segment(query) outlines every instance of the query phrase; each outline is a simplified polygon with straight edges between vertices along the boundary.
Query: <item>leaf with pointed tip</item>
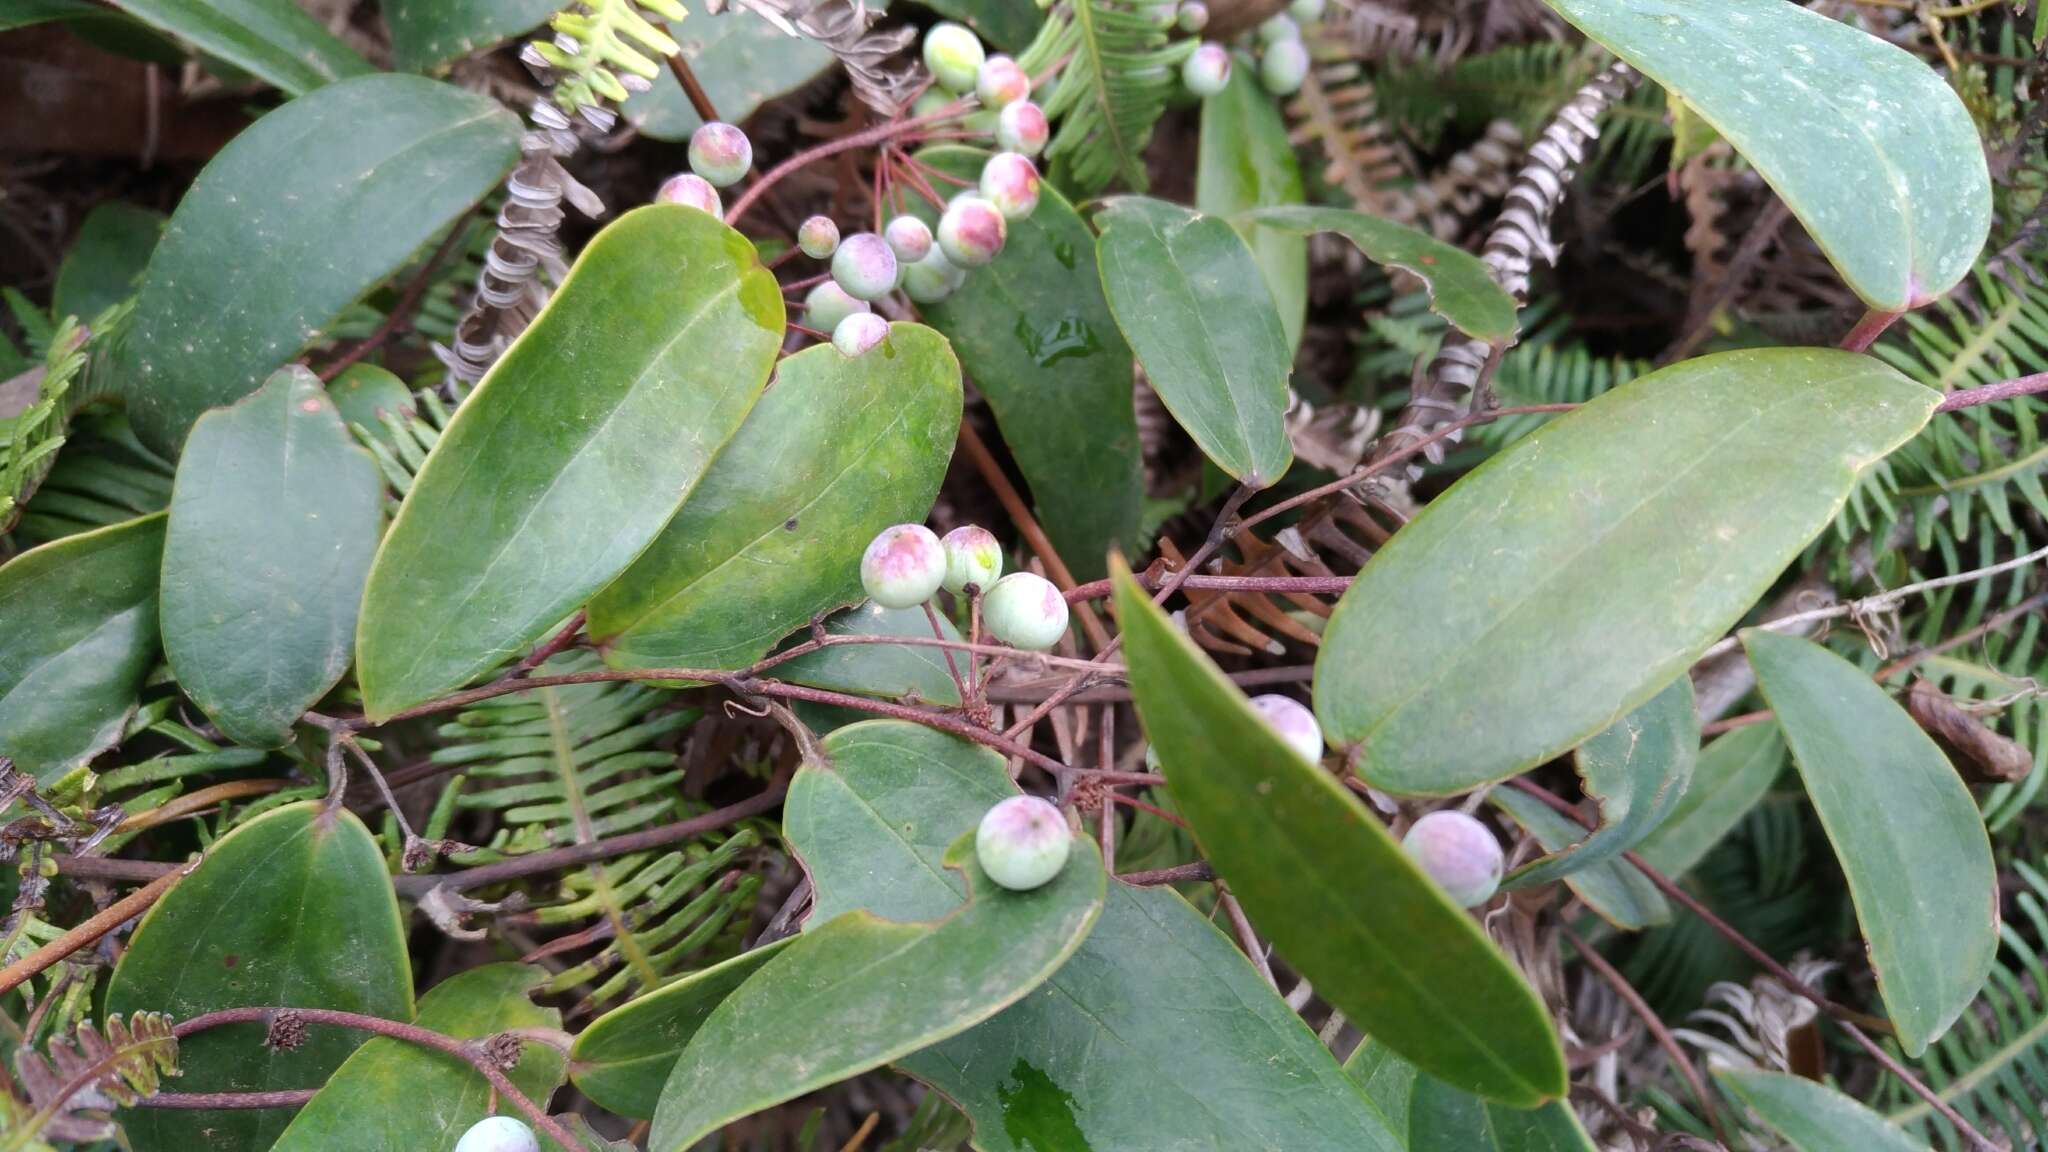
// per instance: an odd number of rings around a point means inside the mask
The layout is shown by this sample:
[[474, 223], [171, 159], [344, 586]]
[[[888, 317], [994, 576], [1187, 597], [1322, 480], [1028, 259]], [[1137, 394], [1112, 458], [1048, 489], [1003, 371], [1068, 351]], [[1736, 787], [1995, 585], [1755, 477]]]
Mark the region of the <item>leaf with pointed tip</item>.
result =
[[159, 212], [118, 201], [108, 201], [93, 208], [86, 216], [75, 241], [63, 260], [53, 289], [52, 310], [55, 317], [73, 316], [89, 324], [105, 309], [133, 296], [140, 276], [163, 231], [165, 219]]
[[1883, 1000], [1903, 1050], [1915, 1058], [1952, 1025], [1984, 984], [1997, 950], [1999, 911], [1996, 871], [1986, 830], [1972, 795], [1931, 738], [1865, 672], [1809, 640], [1752, 628], [1741, 634], [1762, 693], [1773, 710], [1810, 799], [1842, 867]]
[[388, 0], [382, 7], [390, 33], [394, 66], [405, 71], [427, 71], [539, 27], [561, 7], [558, 0]]
[[1761, 1117], [1799, 1152], [1928, 1152], [1928, 1147], [1885, 1121], [1881, 1116], [1840, 1092], [1798, 1076], [1762, 1070], [1719, 1067], [1713, 1074], [1722, 1087]]
[[371, 568], [359, 625], [358, 670], [367, 714], [377, 720], [457, 687], [524, 652], [628, 566], [653, 542], [738, 428], [765, 385], [785, 328], [780, 291], [748, 241], [712, 216], [681, 205], [656, 205], [629, 212], [593, 238], [549, 303], [458, 409], [421, 468]]
[[1766, 722], [1737, 729], [1716, 739], [1700, 752], [1690, 788], [1662, 824], [1639, 843], [1635, 850], [1646, 863], [1673, 880], [1685, 874], [1763, 798], [1784, 767], [1787, 749], [1775, 723]]
[[1511, 1109], [1482, 1099], [1431, 1078], [1368, 1036], [1344, 1064], [1345, 1071], [1396, 1124], [1396, 1131], [1415, 1152], [1596, 1152], [1568, 1103], [1554, 1100], [1534, 1110]]
[[[960, 704], [959, 687], [948, 668], [943, 649], [922, 645], [857, 644], [821, 648], [773, 667], [776, 678], [817, 688], [889, 699], [911, 698], [933, 704], [955, 706]], [[932, 638], [932, 626], [921, 609], [886, 609], [869, 601], [831, 617], [824, 623], [827, 635], [890, 636]], [[952, 642], [963, 638], [943, 614], [939, 618], [941, 637]]]
[[270, 83], [291, 96], [299, 96], [330, 83], [375, 72], [371, 64], [290, 0], [114, 0], [115, 5], [151, 26], [186, 41], [203, 52]]
[[1347, 1018], [1435, 1076], [1489, 1098], [1528, 1108], [1565, 1093], [1567, 1072], [1557, 1038], [1541, 1002], [1472, 919], [1427, 878], [1377, 818], [1330, 775], [1289, 747], [1242, 695], [1121, 569], [1114, 575], [1117, 618], [1123, 628], [1132, 694], [1149, 740], [1157, 747], [1172, 796], [1216, 871], [1280, 952]]
[[[1557, 877], [1591, 910], [1623, 931], [1636, 931], [1671, 920], [1671, 910], [1663, 894], [1632, 862], [1608, 857], [1568, 871]], [[1590, 838], [1587, 829], [1579, 822], [1553, 810], [1534, 797], [1508, 788], [1491, 792], [1490, 801], [1507, 814], [1547, 852], [1558, 853]]]
[[1680, 363], [1632, 381], [1531, 433], [1454, 484], [1375, 553], [1327, 622], [1314, 683], [1315, 710], [1332, 745], [1359, 750], [1359, 774], [1379, 788], [1402, 795], [1452, 795], [1517, 774], [1577, 746], [1656, 694], [1741, 617], [1840, 508], [1864, 469], [1910, 438], [1928, 420], [1940, 396], [1875, 360], [1834, 349], [1770, 349], [1723, 353]]
[[1567, 21], [1677, 95], [1751, 163], [1786, 203], [1858, 296], [1876, 310], [1903, 312], [1947, 293], [1971, 267], [1989, 231], [1993, 197], [1984, 152], [1971, 114], [1946, 80], [1908, 51], [1832, 17], [1783, 0], [1721, 0], [1708, 6], [1685, 0], [1547, 0]]
[[[1204, 213], [1230, 218], [1253, 209], [1300, 205], [1304, 198], [1302, 178], [1289, 133], [1275, 97], [1264, 88], [1250, 67], [1230, 67], [1224, 90], [1202, 101], [1196, 172], [1195, 208]], [[1239, 219], [1232, 219], [1252, 251], [1271, 292], [1291, 350], [1299, 346], [1308, 297], [1308, 258], [1306, 238], [1283, 230], [1258, 231]]]

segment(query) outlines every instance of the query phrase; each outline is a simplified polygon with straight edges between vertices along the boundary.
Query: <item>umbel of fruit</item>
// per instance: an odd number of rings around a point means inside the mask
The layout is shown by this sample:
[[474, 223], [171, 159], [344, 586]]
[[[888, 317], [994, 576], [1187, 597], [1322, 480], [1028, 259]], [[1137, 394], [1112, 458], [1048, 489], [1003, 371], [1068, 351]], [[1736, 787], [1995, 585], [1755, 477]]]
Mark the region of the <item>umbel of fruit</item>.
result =
[[983, 603], [983, 621], [996, 638], [1017, 648], [1040, 651], [1052, 648], [1065, 633], [1068, 625], [1069, 609], [1058, 588], [1044, 578], [1030, 572], [1017, 572], [1003, 577], [986, 593]]
[[860, 574], [866, 594], [882, 607], [899, 609], [916, 607], [928, 601], [940, 586], [946, 572], [945, 551], [937, 536], [921, 524], [899, 524], [883, 530], [870, 543], [861, 561]]
[[1497, 838], [1481, 821], [1463, 812], [1447, 809], [1429, 813], [1414, 823], [1402, 843], [1428, 876], [1439, 885], [1454, 902], [1470, 909], [1491, 899], [1502, 878], [1504, 864], [1503, 853]]
[[1072, 834], [1067, 822], [1055, 806], [1035, 796], [1021, 795], [1008, 798], [988, 809], [976, 831], [976, 853], [982, 870], [999, 886], [1016, 892], [1038, 888], [1053, 879], [1063, 867], [1070, 853]]

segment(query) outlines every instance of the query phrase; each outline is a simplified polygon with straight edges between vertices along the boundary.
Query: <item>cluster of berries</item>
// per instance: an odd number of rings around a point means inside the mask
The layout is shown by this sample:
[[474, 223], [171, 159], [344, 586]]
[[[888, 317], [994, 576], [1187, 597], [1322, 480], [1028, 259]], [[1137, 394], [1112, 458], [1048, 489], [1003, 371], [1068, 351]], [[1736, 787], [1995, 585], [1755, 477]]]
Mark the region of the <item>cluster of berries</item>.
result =
[[[1287, 11], [1271, 17], [1258, 27], [1256, 41], [1258, 73], [1261, 84], [1277, 97], [1291, 95], [1303, 85], [1310, 67], [1310, 57], [1301, 35], [1301, 26], [1321, 20], [1327, 0], [1293, 0]], [[1182, 64], [1182, 81], [1196, 95], [1206, 97], [1220, 92], [1227, 84], [1232, 64], [1231, 51], [1216, 42], [1203, 42]], [[1207, 23], [1207, 9], [1196, 0], [1190, 0], [1178, 8], [1178, 26], [1189, 31], [1197, 31]]]
[[860, 573], [864, 589], [873, 601], [884, 608], [901, 609], [925, 605], [942, 586], [957, 596], [969, 594], [969, 588], [982, 593], [982, 620], [993, 637], [1016, 648], [1041, 652], [1052, 647], [1068, 629], [1069, 609], [1058, 587], [1036, 574], [1021, 571], [1002, 576], [1003, 558], [999, 543], [988, 530], [970, 525], [952, 530], [942, 539], [920, 524], [901, 524], [885, 529], [874, 538], [861, 560]]

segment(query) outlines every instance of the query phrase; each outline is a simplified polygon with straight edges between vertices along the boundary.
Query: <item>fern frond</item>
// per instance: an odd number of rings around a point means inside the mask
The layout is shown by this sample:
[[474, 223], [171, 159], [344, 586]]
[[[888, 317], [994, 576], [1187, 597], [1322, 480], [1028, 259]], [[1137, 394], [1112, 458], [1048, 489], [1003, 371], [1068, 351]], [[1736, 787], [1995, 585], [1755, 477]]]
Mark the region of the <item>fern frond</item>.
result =
[[1539, 42], [1509, 45], [1490, 52], [1465, 56], [1446, 68], [1426, 57], [1414, 61], [1390, 60], [1373, 73], [1384, 116], [1419, 149], [1434, 150], [1446, 128], [1471, 135], [1495, 119], [1507, 119], [1532, 140], [1556, 112], [1600, 68], [1602, 58], [1593, 50], [1556, 41]]
[[433, 390], [414, 393], [414, 407], [404, 412], [378, 411], [379, 426], [373, 429], [360, 424], [351, 424], [351, 433], [372, 454], [384, 476], [394, 504], [402, 500], [452, 415], [449, 405]]
[[161, 510], [168, 505], [174, 466], [136, 439], [125, 415], [117, 412], [101, 412], [74, 418], [66, 434], [66, 443], [15, 526], [11, 540], [22, 549]]
[[1120, 180], [1127, 187], [1141, 192], [1148, 185], [1143, 153], [1156, 123], [1179, 86], [1179, 67], [1197, 45], [1192, 39], [1170, 43], [1165, 30], [1173, 24], [1174, 0], [1064, 0], [1049, 12], [1034, 43], [1018, 56], [1019, 65], [1031, 76], [1066, 60], [1043, 105], [1047, 117], [1059, 125], [1046, 152], [1060, 182], [1076, 196], [1089, 196]]
[[55, 1037], [47, 1044], [47, 1056], [25, 1047], [16, 1052], [16, 1077], [35, 1111], [27, 1121], [28, 1130], [51, 1140], [92, 1141], [111, 1138], [116, 1124], [105, 1114], [116, 1107], [128, 1107], [159, 1092], [162, 1076], [178, 1074], [178, 1044], [167, 1015], [143, 1012], [125, 1022], [117, 1013], [107, 1017], [104, 1035], [88, 1021], [81, 1023], [71, 1038]]
[[1323, 182], [1342, 191], [1360, 211], [1383, 212], [1391, 190], [1408, 180], [1410, 165], [1405, 162], [1405, 147], [1387, 133], [1378, 112], [1373, 87], [1363, 67], [1326, 33], [1311, 29], [1305, 34], [1313, 62], [1301, 88], [1284, 108], [1292, 126], [1288, 139], [1296, 148], [1312, 144], [1324, 155]]

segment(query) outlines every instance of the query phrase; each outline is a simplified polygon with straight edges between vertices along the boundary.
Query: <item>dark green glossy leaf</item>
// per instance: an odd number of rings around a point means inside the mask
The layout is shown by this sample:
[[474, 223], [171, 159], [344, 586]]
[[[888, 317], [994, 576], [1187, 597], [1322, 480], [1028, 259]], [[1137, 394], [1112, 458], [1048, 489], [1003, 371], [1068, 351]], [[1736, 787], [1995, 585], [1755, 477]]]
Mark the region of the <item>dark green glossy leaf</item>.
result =
[[[292, 1120], [271, 1152], [394, 1152], [451, 1148], [467, 1129], [491, 1113], [492, 1088], [468, 1063], [396, 1039], [373, 1038], [354, 1052]], [[547, 979], [544, 970], [519, 964], [496, 963], [461, 971], [421, 997], [414, 1025], [457, 1039], [479, 1039], [515, 1029], [560, 1029], [560, 1012], [535, 1005], [529, 995]], [[564, 1060], [560, 1051], [542, 1042], [523, 1044], [519, 1063], [506, 1074], [531, 1099], [545, 1103], [562, 1081]], [[497, 1111], [510, 1114], [510, 1106], [500, 1101]]]
[[1969, 270], [1988, 233], [1992, 200], [1984, 154], [1971, 114], [1947, 81], [1912, 53], [1822, 13], [1777, 0], [1728, 0], [1705, 6], [1685, 0], [1548, 0], [1551, 6], [1589, 36], [1676, 94], [1756, 167], [1823, 249], [1851, 288], [1872, 308], [1900, 312], [1941, 296]]
[[[834, 57], [816, 40], [788, 35], [755, 13], [734, 5], [716, 16], [692, 4], [689, 19], [669, 29], [718, 114], [731, 123], [741, 124], [766, 102], [801, 87], [833, 65]], [[676, 79], [664, 68], [649, 92], [633, 96], [625, 106], [626, 115], [641, 125], [642, 133], [657, 140], [685, 141], [701, 123]], [[869, 4], [869, 11], [882, 10], [886, 5]]]
[[1252, 488], [1264, 488], [1278, 481], [1292, 462], [1292, 447], [1283, 423], [1292, 358], [1274, 301], [1249, 247], [1227, 221], [1154, 199], [1128, 196], [1111, 199], [1096, 220], [1102, 232], [1095, 253], [1109, 308], [1163, 403], [1206, 455], [1224, 471]]
[[390, 0], [382, 6], [391, 36], [394, 66], [407, 71], [426, 71], [539, 27], [561, 6], [556, 0]]
[[1397, 1131], [1414, 1152], [1594, 1152], [1595, 1147], [1567, 1103], [1555, 1100], [1533, 1110], [1513, 1109], [1475, 1097], [1425, 1075], [1380, 1044], [1367, 1037], [1344, 1064], [1345, 1071], [1398, 1124]]
[[[311, 800], [273, 810], [236, 829], [213, 846], [202, 863], [159, 901], [139, 923], [107, 991], [109, 1012], [163, 1011], [179, 1020], [239, 1005], [323, 1008], [409, 1021], [414, 1013], [412, 985], [400, 913], [378, 844], [352, 813]], [[272, 1051], [264, 1044], [265, 1024], [253, 1023], [218, 1027], [182, 1040], [180, 1092], [263, 1091], [320, 1087], [366, 1037], [353, 1031], [315, 1026], [294, 1051]], [[291, 1116], [276, 1110], [196, 1111], [140, 1109], [122, 1114], [125, 1131], [137, 1152], [264, 1152], [283, 1131]]]
[[453, 688], [523, 652], [629, 565], [658, 535], [760, 396], [783, 333], [783, 309], [776, 283], [746, 239], [705, 213], [677, 205], [655, 205], [626, 214], [591, 241], [549, 304], [455, 413], [415, 480], [372, 568], [359, 627], [358, 672], [368, 714], [381, 718]]
[[1927, 1152], [1927, 1146], [1886, 1122], [1882, 1117], [1842, 1093], [1799, 1076], [1756, 1069], [1721, 1067], [1713, 1072], [1720, 1085], [1784, 1137], [1796, 1152]]
[[[1001, 258], [967, 278], [966, 283], [943, 301], [920, 306], [926, 319], [950, 338], [968, 364], [1026, 481], [1044, 528], [1078, 580], [1099, 578], [1111, 549], [1137, 550], [1143, 490], [1139, 439], [1133, 401], [1131, 353], [1103, 297], [1100, 278], [1088, 261], [1094, 234], [1050, 183], [1042, 186], [1039, 207], [1029, 218], [1011, 221]], [[959, 147], [927, 149], [918, 157], [951, 175], [976, 179], [987, 153]], [[920, 207], [928, 223], [936, 216]]]
[[1576, 746], [1654, 696], [1747, 611], [1812, 537], [1828, 525], [1863, 471], [1924, 426], [1939, 396], [1870, 358], [1832, 349], [1773, 349], [1724, 353], [1685, 362], [1636, 379], [1541, 427], [1454, 484], [1375, 554], [1327, 622], [1314, 688], [1315, 710], [1334, 746], [1359, 749], [1358, 770], [1372, 784], [1400, 795], [1450, 795], [1511, 776]]
[[134, 295], [138, 280], [163, 230], [165, 218], [159, 213], [119, 201], [108, 201], [90, 210], [59, 270], [53, 292], [52, 311], [58, 317], [75, 316], [88, 324], [104, 310]]
[[[1242, 60], [1235, 61], [1223, 91], [1202, 101], [1196, 177], [1195, 207], [1202, 212], [1229, 218], [1255, 208], [1302, 204], [1304, 194], [1299, 166], [1275, 97], [1265, 90], [1253, 69]], [[1291, 349], [1298, 347], [1306, 311], [1308, 259], [1306, 238], [1281, 231], [1257, 231], [1239, 225], [1265, 278]]]
[[945, 17], [964, 23], [973, 30], [996, 51], [1018, 53], [1030, 44], [1044, 20], [1039, 6], [1031, 0], [923, 0], [923, 5]]
[[[936, 647], [862, 644], [823, 648], [775, 666], [776, 678], [817, 688], [892, 699], [913, 699], [940, 705], [959, 705], [959, 688], [947, 666], [944, 650]], [[884, 609], [870, 601], [829, 618], [825, 626], [828, 634], [876, 635], [932, 637], [932, 626], [921, 609]], [[956, 641], [962, 638], [948, 619], [939, 617], [943, 638]]]
[[1808, 640], [1760, 630], [1744, 631], [1742, 641], [1848, 883], [1881, 995], [1902, 1047], [1916, 1057], [1949, 1028], [1985, 984], [1997, 948], [1999, 912], [1997, 879], [1988, 837], [1972, 795], [1931, 738], [1861, 669]]
[[326, 87], [263, 117], [214, 156], [182, 199], [148, 265], [120, 367], [131, 419], [144, 441], [160, 451], [174, 452], [201, 411], [242, 397], [321, 334], [321, 329], [495, 187], [517, 157], [519, 119], [490, 98], [416, 77], [378, 74]]
[[894, 523], [921, 522], [930, 511], [957, 438], [962, 403], [959, 365], [944, 337], [918, 324], [897, 323], [884, 343], [852, 359], [825, 343], [780, 361], [774, 382], [654, 544], [589, 604], [589, 628], [608, 664], [621, 667], [744, 668], [821, 612], [861, 600], [859, 561], [874, 535]]
[[1174, 799], [1208, 858], [1259, 927], [1316, 990], [1362, 1029], [1441, 1079], [1493, 1099], [1529, 1108], [1563, 1094], [1567, 1083], [1563, 1057], [1544, 1006], [1472, 919], [1428, 880], [1375, 816], [1331, 776], [1290, 749], [1237, 690], [1125, 573], [1116, 582], [1117, 618], [1123, 627], [1132, 693], [1147, 735], [1157, 749]]
[[416, 404], [412, 391], [394, 373], [375, 365], [359, 363], [349, 367], [327, 384], [327, 391], [345, 425], [358, 427], [390, 446], [392, 433], [381, 424], [383, 415], [402, 416], [415, 410]]
[[351, 437], [315, 375], [296, 364], [279, 372], [258, 392], [230, 407], [209, 412], [196, 423], [178, 468], [163, 551], [161, 625], [166, 656], [184, 691], [230, 739], [246, 744], [275, 748], [286, 744], [300, 715], [337, 683], [351, 660], [358, 604], [382, 526], [382, 484], [373, 460]]
[[88, 0], [0, 0], [0, 31], [9, 31], [45, 22], [89, 17], [102, 9]]
[[[1663, 893], [1629, 861], [1608, 857], [1566, 872], [1560, 878], [1588, 908], [1618, 928], [1631, 932], [1671, 920], [1671, 911]], [[1499, 789], [1490, 794], [1490, 800], [1533, 836], [1546, 852], [1556, 853], [1590, 838], [1584, 824], [1556, 812], [1532, 796], [1509, 789]]]
[[117, 741], [158, 651], [157, 596], [165, 517], [156, 514], [50, 543], [19, 555], [0, 568], [0, 749], [22, 770], [49, 784]]
[[1515, 302], [1493, 279], [1485, 264], [1469, 253], [1412, 228], [1360, 212], [1333, 207], [1297, 206], [1258, 209], [1234, 217], [1243, 224], [1291, 233], [1330, 232], [1346, 237], [1372, 262], [1403, 270], [1421, 280], [1429, 293], [1431, 308], [1454, 326], [1477, 339], [1503, 345], [1514, 341], [1517, 323]]
[[1713, 741], [1700, 752], [1692, 783], [1681, 801], [1659, 827], [1637, 845], [1636, 852], [1649, 865], [1674, 880], [1687, 872], [1763, 798], [1785, 765], [1786, 748], [1775, 723], [1761, 723], [1734, 730]]
[[188, 42], [205, 54], [237, 67], [295, 97], [326, 84], [374, 72], [373, 66], [290, 0], [114, 0], [116, 6], [155, 28]]

